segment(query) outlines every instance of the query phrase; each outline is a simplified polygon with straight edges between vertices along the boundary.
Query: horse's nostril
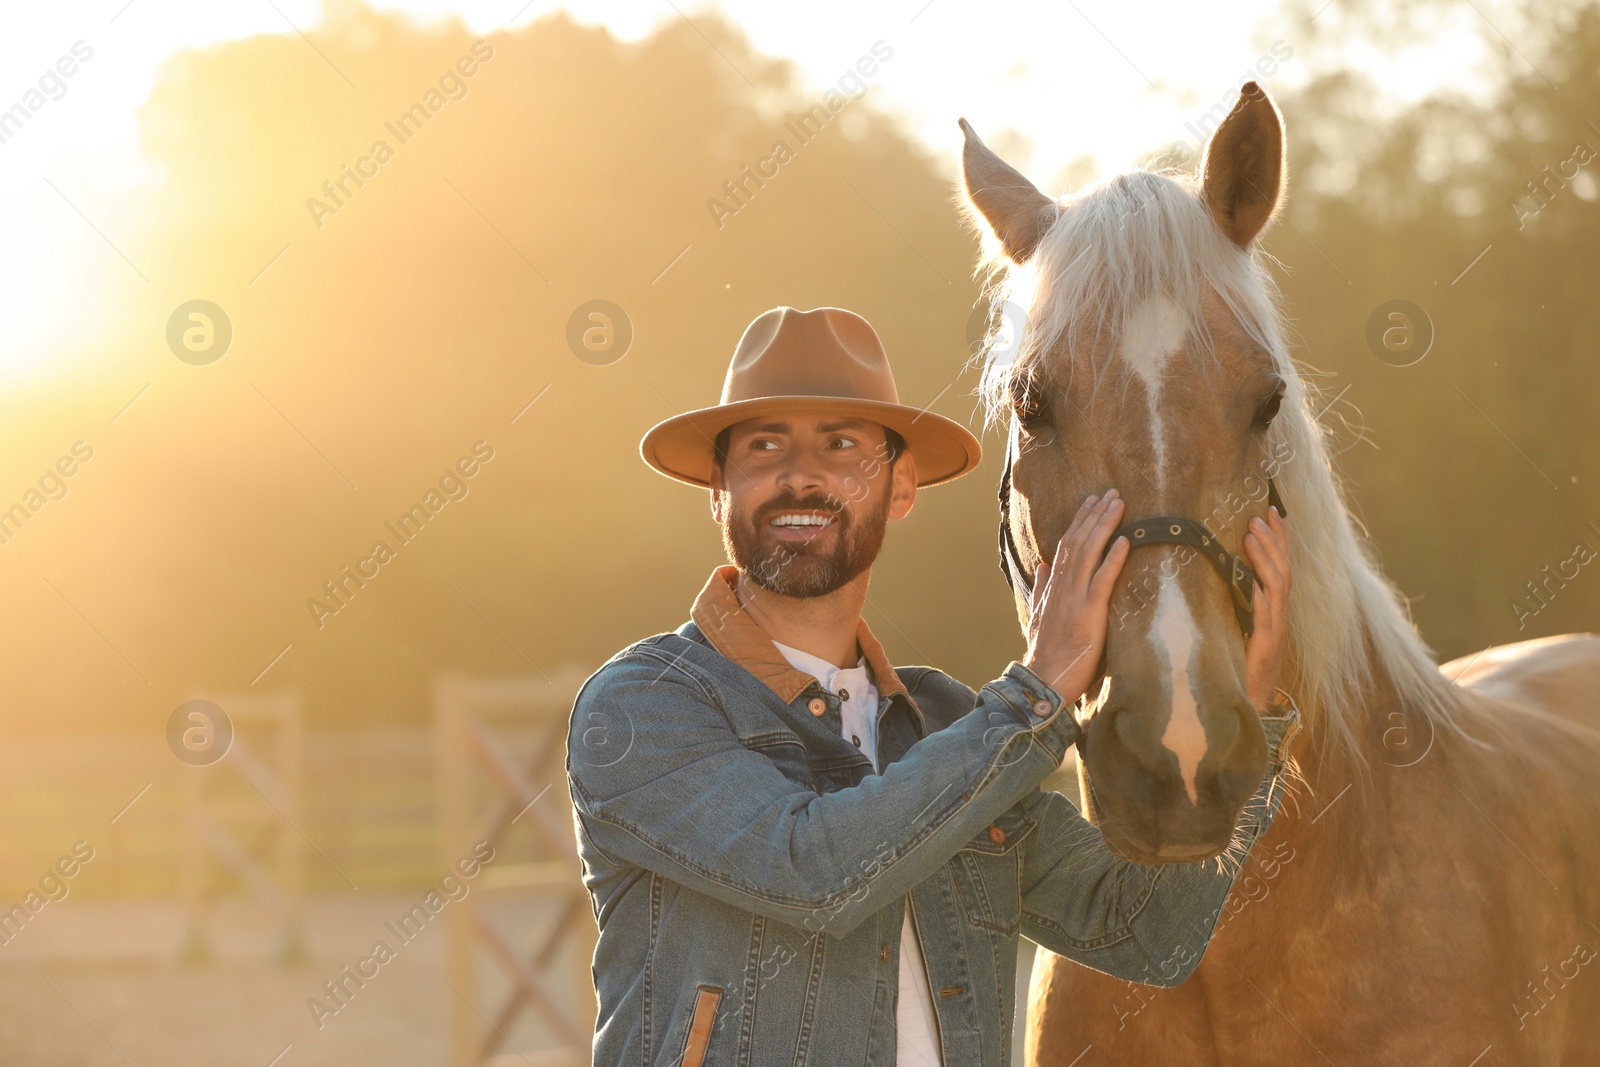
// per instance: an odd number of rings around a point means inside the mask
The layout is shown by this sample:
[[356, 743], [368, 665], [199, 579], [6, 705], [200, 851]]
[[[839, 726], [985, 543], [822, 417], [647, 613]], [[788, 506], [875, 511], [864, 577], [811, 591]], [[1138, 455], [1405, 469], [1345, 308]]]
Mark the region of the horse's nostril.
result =
[[1217, 790], [1220, 797], [1230, 801], [1242, 797], [1247, 797], [1254, 792], [1257, 778], [1242, 768], [1225, 766], [1216, 773]]
[[1101, 719], [1105, 726], [1109, 726], [1109, 734], [1114, 741], [1131, 750], [1136, 750], [1139, 742], [1137, 717], [1129, 714], [1127, 706], [1122, 704], [1111, 704], [1102, 708], [1097, 717]]
[[1229, 803], [1242, 801], [1256, 790], [1267, 769], [1264, 731], [1260, 730], [1256, 712], [1252, 706], [1242, 705], [1233, 717], [1234, 731], [1224, 759], [1217, 769], [1217, 784], [1219, 796]]

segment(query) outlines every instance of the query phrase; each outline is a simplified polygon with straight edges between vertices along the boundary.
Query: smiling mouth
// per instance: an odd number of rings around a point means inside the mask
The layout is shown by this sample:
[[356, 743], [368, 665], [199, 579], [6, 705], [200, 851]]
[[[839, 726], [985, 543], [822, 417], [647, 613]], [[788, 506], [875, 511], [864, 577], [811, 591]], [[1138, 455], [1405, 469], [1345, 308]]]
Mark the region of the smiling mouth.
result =
[[836, 523], [834, 517], [818, 511], [786, 511], [780, 513], [768, 521], [767, 526], [787, 539], [796, 540], [814, 538]]

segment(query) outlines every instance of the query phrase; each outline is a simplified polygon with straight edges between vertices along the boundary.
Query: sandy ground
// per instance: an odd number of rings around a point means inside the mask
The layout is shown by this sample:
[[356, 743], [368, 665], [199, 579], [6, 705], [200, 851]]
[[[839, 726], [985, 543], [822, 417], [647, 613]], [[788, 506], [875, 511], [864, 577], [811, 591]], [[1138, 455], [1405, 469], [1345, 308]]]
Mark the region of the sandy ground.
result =
[[[0, 839], [0, 864], [7, 900], [16, 900], [80, 832], [93, 838], [98, 853], [70, 897], [48, 905], [0, 951], [0, 1067], [369, 1067], [446, 1067], [451, 1004], [460, 1000], [444, 976], [446, 930], [431, 925], [319, 1029], [306, 1005], [343, 966], [369, 954], [385, 927], [415, 904], [425, 890], [320, 892], [305, 898], [305, 961], [287, 967], [273, 963], [282, 928], [245, 901], [220, 903], [210, 924], [211, 961], [201, 966], [179, 963], [187, 928], [182, 907], [168, 896], [106, 898], [108, 887], [170, 894], [176, 887], [178, 790], [163, 778], [145, 795], [146, 776], [120, 773], [121, 749], [104, 740], [93, 745], [55, 741], [0, 747], [0, 808], [20, 815], [16, 833]], [[366, 883], [368, 875], [427, 879], [438, 862], [426, 789], [426, 736], [416, 731], [313, 746], [330, 764], [303, 824], [326, 854]], [[516, 945], [530, 944], [553, 922], [552, 913], [526, 893], [500, 893], [475, 900]], [[527, 1015], [507, 1035], [517, 1051], [506, 1049], [503, 1064], [547, 1067], [554, 1037], [537, 1018]], [[551, 991], [572, 1003], [589, 987], [588, 960], [569, 951], [559, 960]], [[508, 989], [492, 963], [482, 962], [475, 1008], [493, 1018]], [[127, 817], [105, 824], [135, 796], [143, 798]], [[1062, 773], [1063, 791], [1077, 795], [1070, 764]], [[311, 873], [333, 878], [308, 855]], [[1031, 946], [1024, 942], [1023, 974], [1031, 963]], [[71, 790], [56, 789], [57, 779], [80, 783]]]
[[[21, 1067], [447, 1067], [447, 1001], [458, 996], [444, 980], [445, 930], [431, 926], [410, 943], [319, 1030], [306, 1004], [341, 967], [366, 954], [388, 922], [415, 904], [416, 894], [353, 894], [308, 898], [306, 916], [307, 961], [289, 967], [270, 963], [281, 931], [260, 913], [239, 903], [218, 908], [212, 924], [212, 962], [196, 966], [177, 962], [186, 927], [181, 907], [173, 901], [67, 901], [47, 907], [12, 943], [0, 948], [0, 1066]], [[498, 1064], [549, 1067], [554, 1040], [537, 1019], [527, 1016], [507, 1034], [516, 1048], [503, 1048]], [[496, 905], [484, 912], [500, 929], [539, 936], [544, 918], [538, 907]], [[480, 967], [479, 1010], [491, 1017], [507, 992], [491, 966]], [[588, 980], [587, 961], [564, 952], [558, 969], [569, 995]], [[1025, 976], [1032, 956], [1026, 952], [1022, 970]]]
[[[447, 1046], [447, 998], [457, 996], [444, 981], [445, 929], [432, 925], [407, 944], [338, 1014], [324, 1019], [320, 1031], [305, 1003], [343, 966], [368, 953], [387, 921], [408, 910], [416, 894], [353, 894], [308, 899], [306, 933], [310, 956], [304, 963], [284, 967], [269, 962], [280, 931], [243, 906], [219, 909], [214, 921], [213, 962], [191, 967], [176, 962], [184, 931], [183, 913], [174, 901], [66, 901], [46, 908], [0, 954], [0, 1063], [10, 1067], [225, 1067], [444, 1066]], [[531, 1017], [507, 1035], [536, 1064], [553, 1041]], [[538, 931], [537, 909], [498, 907], [492, 918], [505, 929]], [[477, 1007], [491, 1017], [506, 989], [486, 963]], [[587, 979], [587, 965], [565, 960], [567, 980]]]

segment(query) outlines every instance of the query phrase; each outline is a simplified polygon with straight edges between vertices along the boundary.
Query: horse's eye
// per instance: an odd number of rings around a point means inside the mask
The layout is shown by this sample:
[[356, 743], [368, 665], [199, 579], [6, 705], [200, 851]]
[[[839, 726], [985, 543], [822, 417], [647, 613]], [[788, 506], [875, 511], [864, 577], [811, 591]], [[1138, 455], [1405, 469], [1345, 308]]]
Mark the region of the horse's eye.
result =
[[1046, 413], [1045, 405], [1037, 389], [1029, 384], [1013, 395], [1013, 410], [1017, 420], [1029, 429], [1043, 422]]
[[1281, 385], [1276, 392], [1268, 398], [1258, 407], [1254, 420], [1256, 426], [1262, 428], [1268, 427], [1279, 411], [1283, 397], [1283, 388]]

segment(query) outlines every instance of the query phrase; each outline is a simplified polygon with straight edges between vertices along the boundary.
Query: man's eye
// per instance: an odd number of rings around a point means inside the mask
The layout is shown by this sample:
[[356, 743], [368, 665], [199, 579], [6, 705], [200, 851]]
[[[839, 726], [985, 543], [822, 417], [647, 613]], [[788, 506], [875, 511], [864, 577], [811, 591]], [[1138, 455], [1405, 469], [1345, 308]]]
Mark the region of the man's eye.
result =
[[856, 443], [854, 440], [846, 437], [839, 437], [832, 440], [831, 444], [836, 445], [842, 445], [847, 447], [852, 446]]

